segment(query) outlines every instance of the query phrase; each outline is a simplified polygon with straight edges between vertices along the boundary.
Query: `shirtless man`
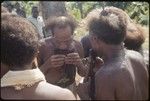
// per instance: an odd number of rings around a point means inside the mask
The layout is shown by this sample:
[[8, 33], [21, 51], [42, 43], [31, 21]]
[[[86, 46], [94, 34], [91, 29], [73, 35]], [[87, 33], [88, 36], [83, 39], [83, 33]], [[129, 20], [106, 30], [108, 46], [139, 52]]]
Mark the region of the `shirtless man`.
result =
[[141, 55], [141, 54], [135, 51], [127, 50], [124, 48], [123, 43], [124, 40], [126, 35], [126, 22], [123, 18], [123, 15], [118, 12], [113, 12], [113, 11], [106, 8], [97, 16], [93, 16], [92, 18], [89, 22], [90, 40], [92, 45], [92, 47], [98, 55], [100, 57], [104, 60], [104, 63], [102, 67], [96, 72], [95, 77], [95, 99], [98, 100], [148, 100], [148, 79], [149, 77], [147, 69], [142, 56]]
[[64, 89], [46, 82], [45, 78], [43, 74], [38, 68], [32, 69], [32, 63], [34, 60], [38, 52], [38, 39], [37, 34], [32, 24], [24, 18], [12, 14], [2, 13], [1, 16], [1, 35], [0, 33], [1, 39], [1, 98], [4, 99], [26, 99], [47, 100], [75, 100], [75, 98], [72, 92], [67, 89]]
[[52, 37], [46, 38], [46, 39], [41, 41], [41, 45], [39, 55], [39, 59], [38, 57], [39, 63], [38, 61], [40, 68], [45, 75], [46, 76], [46, 80], [51, 83], [62, 87], [73, 88], [72, 91], [75, 92], [75, 82], [76, 68], [77, 66], [78, 73], [79, 75], [84, 76], [87, 69], [86, 68], [83, 64], [82, 61], [83, 55], [83, 48], [81, 44], [77, 41], [73, 39], [73, 35], [75, 28], [76, 24], [75, 23], [71, 18], [63, 16], [59, 16], [61, 17], [55, 17], [54, 19], [50, 18], [48, 20], [46, 24], [46, 28], [47, 32], [52, 32]]
[[[142, 54], [143, 54], [142, 49], [143, 51], [142, 46], [142, 45], [145, 41], [145, 37], [144, 33], [145, 35], [144, 31], [140, 25], [135, 23], [129, 16], [126, 12], [121, 9], [114, 7], [105, 7], [108, 9], [118, 12], [122, 14], [124, 14], [124, 18], [126, 19], [128, 23], [127, 28], [127, 34], [125, 40], [124, 39], [125, 46], [127, 49], [134, 50], [140, 52]], [[88, 51], [91, 47], [90, 42], [89, 44], [89, 40], [88, 36], [89, 36], [88, 34], [82, 38], [81, 41], [81, 42], [83, 45], [84, 50], [86, 58], [89, 54], [89, 51]], [[91, 19], [93, 15], [95, 15], [99, 14], [99, 12], [103, 9], [95, 9], [93, 10], [89, 13], [85, 19], [88, 23], [88, 19], [89, 20]]]

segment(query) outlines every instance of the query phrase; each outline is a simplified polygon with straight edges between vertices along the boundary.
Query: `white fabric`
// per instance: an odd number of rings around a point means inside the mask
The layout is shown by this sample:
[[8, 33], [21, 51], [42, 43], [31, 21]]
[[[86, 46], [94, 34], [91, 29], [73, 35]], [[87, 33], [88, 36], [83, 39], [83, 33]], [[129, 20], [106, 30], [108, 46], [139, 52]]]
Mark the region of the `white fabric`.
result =
[[40, 81], [46, 81], [45, 78], [45, 77], [41, 71], [37, 68], [35, 69], [30, 70], [16, 71], [8, 71], [1, 79], [1, 87], [6, 87], [11, 86], [15, 87], [16, 90], [20, 90], [26, 86], [29, 87]]
[[38, 19], [31, 17], [33, 16], [29, 16], [27, 19], [36, 27], [38, 31], [40, 36], [43, 38], [44, 37], [42, 29], [43, 26], [44, 28], [44, 22], [41, 21], [43, 21], [41, 17], [36, 18]]

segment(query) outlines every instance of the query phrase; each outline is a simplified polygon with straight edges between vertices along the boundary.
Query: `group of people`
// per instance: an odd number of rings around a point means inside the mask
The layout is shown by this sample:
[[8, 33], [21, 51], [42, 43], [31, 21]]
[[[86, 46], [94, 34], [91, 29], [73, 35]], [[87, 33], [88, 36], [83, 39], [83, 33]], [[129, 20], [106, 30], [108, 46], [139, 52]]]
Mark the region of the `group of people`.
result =
[[[149, 78], [148, 69], [142, 55], [139, 51], [135, 50], [126, 49], [125, 46], [128, 34], [134, 31], [140, 32], [138, 28], [132, 24], [127, 14], [123, 10], [113, 7], [105, 7], [104, 9], [96, 10], [90, 15], [90, 19], [88, 21], [88, 35], [82, 38], [81, 42], [74, 39], [74, 32], [77, 25], [71, 16], [68, 15], [64, 16], [53, 17], [48, 18], [45, 25], [45, 29], [47, 32], [51, 32], [52, 36], [50, 37], [38, 39], [39, 32], [33, 23], [26, 19], [20, 16], [9, 13], [4, 7], [2, 7], [1, 18], [1, 99], [35, 99], [58, 100], [85, 100], [83, 99], [92, 100], [147, 100], [149, 96], [148, 95], [148, 80]], [[75, 77], [76, 77], [77, 72], [85, 80], [78, 85], [77, 86]], [[91, 66], [93, 66], [94, 74], [94, 78], [86, 80], [85, 79], [89, 77]], [[91, 65], [92, 61], [90, 52], [91, 48], [95, 55], [95, 65]], [[91, 91], [90, 87], [94, 82], [94, 91]], [[144, 42], [140, 40], [140, 46]], [[90, 92], [94, 95], [91, 97]], [[134, 27], [129, 27], [130, 24]], [[38, 8], [34, 8], [33, 11], [36, 9]], [[36, 18], [38, 16], [35, 14]]]

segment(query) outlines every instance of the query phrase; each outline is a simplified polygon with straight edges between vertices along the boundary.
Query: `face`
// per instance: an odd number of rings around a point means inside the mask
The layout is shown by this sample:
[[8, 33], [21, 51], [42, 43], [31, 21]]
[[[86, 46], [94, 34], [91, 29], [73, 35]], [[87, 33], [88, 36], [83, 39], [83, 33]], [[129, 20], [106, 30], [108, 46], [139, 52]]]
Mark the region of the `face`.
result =
[[71, 45], [73, 41], [73, 35], [71, 29], [71, 27], [69, 26], [62, 28], [55, 27], [53, 32], [54, 34], [54, 38], [55, 44], [58, 49], [63, 49], [64, 50], [68, 49]]
[[96, 35], [92, 34], [90, 34], [89, 37], [92, 48], [98, 55], [98, 56], [102, 56], [102, 43], [98, 38]]
[[39, 14], [38, 9], [34, 9], [32, 13], [32, 16], [35, 18], [37, 18]]

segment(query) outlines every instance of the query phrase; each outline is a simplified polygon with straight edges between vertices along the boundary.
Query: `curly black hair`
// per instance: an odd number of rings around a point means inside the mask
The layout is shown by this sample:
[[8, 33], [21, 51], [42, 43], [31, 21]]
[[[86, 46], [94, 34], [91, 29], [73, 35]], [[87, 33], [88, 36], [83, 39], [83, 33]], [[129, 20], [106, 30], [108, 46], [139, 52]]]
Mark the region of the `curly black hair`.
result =
[[38, 39], [36, 31], [34, 27], [28, 20], [17, 15], [6, 13], [2, 13], [1, 16], [1, 35], [0, 33], [1, 39], [1, 62], [6, 65], [14, 67], [16, 66], [21, 68], [21, 67], [31, 63], [36, 55], [38, 51], [39, 43], [38, 44]]
[[89, 25], [88, 25], [90, 33], [96, 34], [97, 35], [99, 39], [108, 44], [112, 44], [116, 45], [122, 43], [120, 42], [124, 41], [126, 34], [127, 26], [127, 22], [125, 18], [124, 19], [124, 14], [122, 14], [114, 10], [108, 9], [107, 8], [99, 12], [99, 15], [94, 17], [94, 15], [89, 22]]

